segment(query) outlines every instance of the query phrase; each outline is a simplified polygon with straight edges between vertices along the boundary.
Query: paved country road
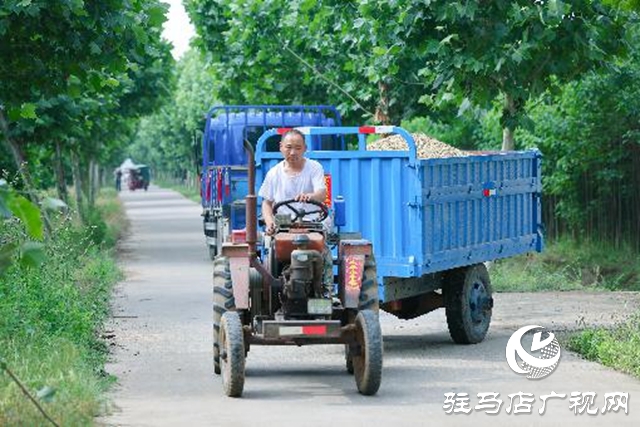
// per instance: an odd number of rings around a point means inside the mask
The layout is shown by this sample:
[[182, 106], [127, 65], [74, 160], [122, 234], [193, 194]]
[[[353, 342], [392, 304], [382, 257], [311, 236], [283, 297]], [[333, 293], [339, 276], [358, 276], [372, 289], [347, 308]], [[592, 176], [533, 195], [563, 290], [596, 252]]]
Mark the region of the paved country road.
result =
[[[475, 346], [454, 345], [448, 335], [443, 309], [406, 322], [382, 313], [381, 320], [384, 337], [384, 369], [381, 389], [375, 397], [359, 396], [353, 378], [345, 372], [342, 346], [276, 347], [253, 346], [248, 357], [244, 397], [238, 400], [223, 395], [220, 377], [212, 375], [211, 290], [212, 267], [204, 242], [199, 206], [172, 191], [151, 187], [148, 192], [120, 193], [131, 225], [129, 238], [122, 244], [122, 265], [128, 278], [118, 286], [114, 298], [114, 318], [108, 327], [115, 335], [109, 372], [120, 379], [112, 393], [113, 411], [98, 422], [111, 426], [403, 426], [475, 425], [480, 426], [545, 425], [580, 426], [587, 425], [640, 426], [640, 381], [579, 358], [564, 350], [556, 372], [543, 380], [529, 380], [512, 372], [505, 361], [505, 346], [511, 334], [523, 325], [536, 324], [558, 331], [574, 330], [585, 324], [611, 324], [635, 312], [640, 305], [640, 295], [632, 293], [578, 293], [496, 294], [493, 323], [485, 341]], [[569, 409], [571, 392], [596, 392], [593, 408], [602, 409], [606, 392], [628, 392], [628, 413], [578, 414]], [[444, 411], [445, 393], [468, 393], [470, 414], [448, 414]], [[478, 393], [496, 393], [503, 402], [497, 416], [473, 409], [478, 403]], [[514, 415], [519, 402], [516, 396], [509, 415], [509, 394], [526, 393], [535, 399], [528, 413]], [[553, 393], [565, 394], [565, 398], [548, 399], [546, 412], [540, 416], [541, 396]]]

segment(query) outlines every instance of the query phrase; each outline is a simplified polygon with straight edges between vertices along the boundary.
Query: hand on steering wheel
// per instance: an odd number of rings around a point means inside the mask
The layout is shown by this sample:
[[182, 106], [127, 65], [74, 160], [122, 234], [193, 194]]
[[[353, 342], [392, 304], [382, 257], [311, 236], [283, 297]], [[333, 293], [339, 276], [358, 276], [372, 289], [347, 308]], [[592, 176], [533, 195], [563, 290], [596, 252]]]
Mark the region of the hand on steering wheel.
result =
[[[291, 210], [295, 215], [292, 221], [302, 220], [306, 216], [316, 214], [320, 214], [318, 219], [315, 221], [322, 222], [329, 216], [329, 212], [327, 207], [322, 203], [312, 199], [304, 202], [299, 202], [295, 199], [289, 199], [276, 203], [273, 207], [273, 214], [275, 215], [281, 206], [285, 206]], [[317, 210], [307, 211], [301, 208], [296, 208], [293, 204], [296, 203], [306, 203], [314, 205], [321, 208]]]

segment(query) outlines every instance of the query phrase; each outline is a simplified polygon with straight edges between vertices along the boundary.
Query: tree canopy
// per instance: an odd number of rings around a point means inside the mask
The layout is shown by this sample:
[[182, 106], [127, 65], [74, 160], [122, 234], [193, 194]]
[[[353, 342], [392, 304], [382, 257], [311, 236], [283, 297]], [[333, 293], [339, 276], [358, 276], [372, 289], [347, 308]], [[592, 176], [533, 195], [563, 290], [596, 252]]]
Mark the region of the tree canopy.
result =
[[[126, 136], [132, 129], [131, 119], [151, 112], [168, 89], [167, 81], [172, 63], [168, 43], [161, 39], [161, 26], [166, 19], [167, 5], [156, 0], [112, 0], [107, 2], [94, 0], [77, 0], [54, 2], [43, 0], [16, 1], [10, 0], [0, 4], [0, 82], [0, 130], [5, 148], [12, 156], [16, 167], [21, 171], [23, 186], [32, 187], [31, 174], [42, 175], [38, 163], [55, 157], [57, 181], [61, 192], [66, 180], [64, 172], [68, 164], [74, 164], [76, 179], [91, 176], [89, 169], [122, 146], [128, 140]], [[88, 188], [86, 183], [76, 183], [78, 187]]]
[[317, 102], [318, 95], [354, 114], [356, 119], [390, 123], [425, 113], [428, 107], [448, 102], [456, 102], [460, 114], [474, 106], [486, 108], [497, 98], [505, 103], [501, 121], [505, 130], [504, 149], [513, 149], [513, 131], [519, 123], [527, 100], [544, 92], [553, 81], [569, 81], [587, 70], [603, 65], [624, 48], [624, 20], [609, 7], [596, 1], [570, 2], [559, 1], [501, 0], [489, 3], [478, 1], [380, 0], [345, 1], [186, 0], [186, 4], [200, 37], [200, 47], [208, 52], [221, 81], [219, 97], [225, 102]]
[[[180, 176], [196, 165], [204, 115], [213, 104], [336, 104], [348, 124], [374, 123], [399, 124], [426, 132], [465, 149], [483, 149], [537, 147], [546, 155], [545, 192], [556, 229], [595, 230], [614, 237], [640, 233], [631, 216], [640, 201], [634, 178], [640, 162], [637, 149], [639, 105], [635, 102], [638, 61], [638, 0], [498, 0], [493, 2], [428, 0], [189, 0], [183, 1], [197, 31], [193, 49], [176, 64], [169, 55], [169, 44], [160, 37], [168, 6], [157, 0], [64, 0], [6, 0], [0, 6], [0, 168], [21, 172], [23, 187], [56, 185], [62, 199], [71, 175], [78, 191], [76, 198], [90, 201], [97, 168], [119, 164], [125, 154]], [[614, 188], [613, 195], [606, 195], [601, 188]], [[603, 226], [592, 218], [607, 218]]]
[[188, 171], [196, 172], [196, 168], [199, 164], [200, 146], [204, 124], [204, 118], [208, 110], [216, 101], [216, 80], [212, 71], [203, 60], [197, 51], [192, 50], [187, 52], [180, 60], [175, 68], [173, 78], [175, 82], [165, 104], [153, 114], [143, 117], [138, 123], [134, 137], [134, 143], [128, 148], [128, 155], [139, 161], [151, 164], [157, 169], [182, 177]]

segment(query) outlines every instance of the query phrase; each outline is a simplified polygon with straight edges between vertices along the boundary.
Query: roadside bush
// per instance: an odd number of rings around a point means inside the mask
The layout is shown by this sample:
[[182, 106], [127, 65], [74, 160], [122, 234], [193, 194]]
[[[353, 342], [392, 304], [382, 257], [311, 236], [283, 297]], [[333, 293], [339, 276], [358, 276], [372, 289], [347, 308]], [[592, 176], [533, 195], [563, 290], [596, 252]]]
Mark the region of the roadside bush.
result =
[[604, 365], [640, 378], [640, 313], [626, 323], [620, 325], [612, 329], [596, 328], [583, 331], [571, 337], [569, 341], [569, 349], [578, 353], [588, 360], [595, 361]]
[[[108, 315], [111, 288], [122, 277], [111, 255], [118, 225], [123, 223], [116, 199], [101, 199], [92, 213], [90, 226], [82, 227], [69, 215], [60, 215], [52, 218], [52, 231], [45, 244], [47, 257], [39, 267], [19, 264], [12, 265], [0, 279], [0, 357], [33, 394], [46, 386], [55, 391], [50, 402], [41, 402], [54, 419], [63, 425], [88, 425], [99, 409], [101, 392], [108, 383], [108, 378], [104, 377], [105, 347], [100, 337], [103, 323]], [[5, 373], [0, 370], [0, 425], [44, 425], [44, 419]], [[0, 240], [4, 244], [25, 239], [25, 234], [17, 221], [6, 221], [0, 224]], [[103, 220], [109, 218], [110, 226]]]

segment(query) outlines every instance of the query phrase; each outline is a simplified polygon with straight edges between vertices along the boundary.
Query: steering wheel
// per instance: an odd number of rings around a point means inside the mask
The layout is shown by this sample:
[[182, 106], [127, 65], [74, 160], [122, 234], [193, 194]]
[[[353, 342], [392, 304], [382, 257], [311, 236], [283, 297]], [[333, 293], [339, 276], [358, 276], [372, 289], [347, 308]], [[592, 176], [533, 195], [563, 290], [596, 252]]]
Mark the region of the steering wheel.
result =
[[[278, 210], [281, 206], [285, 206], [289, 208], [295, 215], [292, 221], [302, 220], [306, 216], [316, 214], [320, 214], [319, 218], [315, 221], [322, 222], [329, 216], [329, 212], [327, 207], [322, 203], [312, 199], [308, 201], [304, 202], [299, 202], [294, 199], [289, 199], [277, 203], [273, 206], [273, 210], [274, 216]], [[306, 203], [314, 205], [321, 208], [317, 210], [307, 211], [301, 208], [297, 208], [293, 206], [293, 203]]]

